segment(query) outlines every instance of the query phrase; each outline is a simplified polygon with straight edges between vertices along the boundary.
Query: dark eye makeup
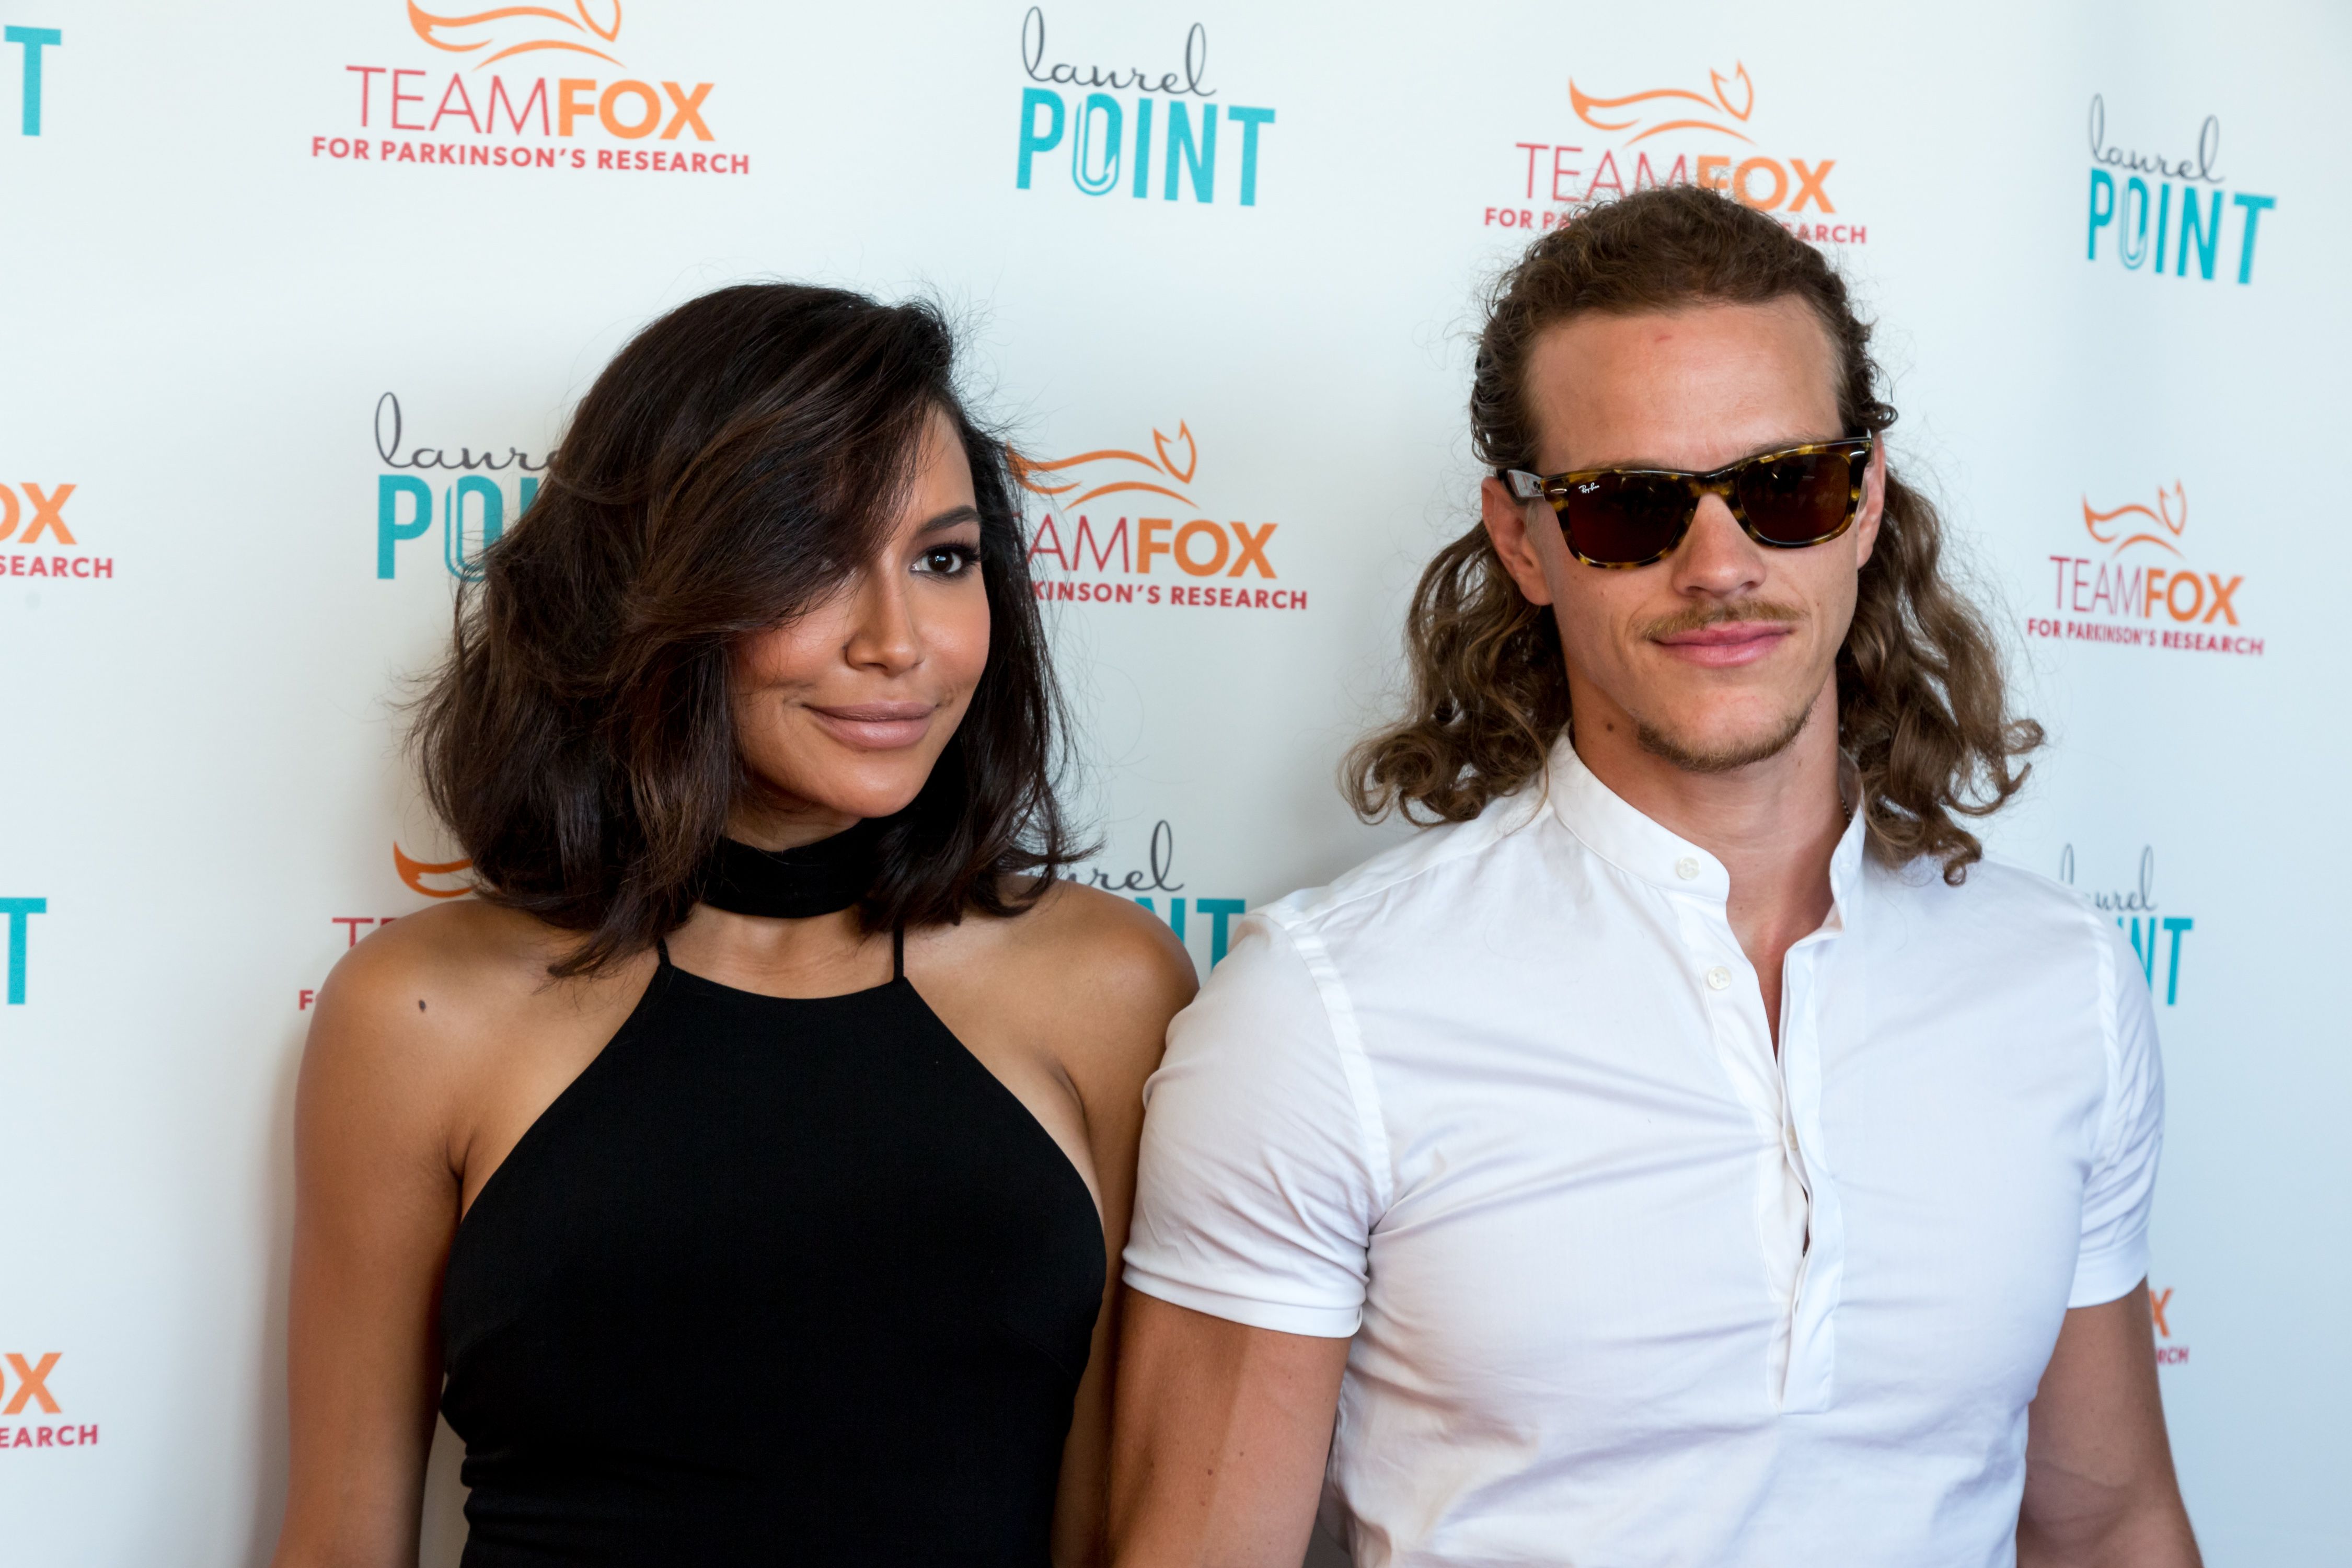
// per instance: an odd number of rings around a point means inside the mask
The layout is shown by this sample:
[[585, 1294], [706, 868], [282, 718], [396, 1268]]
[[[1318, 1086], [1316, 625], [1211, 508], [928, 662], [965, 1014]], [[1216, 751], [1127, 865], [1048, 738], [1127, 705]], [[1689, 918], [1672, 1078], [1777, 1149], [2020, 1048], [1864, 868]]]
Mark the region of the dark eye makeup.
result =
[[981, 565], [982, 554], [978, 544], [957, 542], [928, 544], [917, 557], [917, 570], [925, 574], [951, 579], [962, 577]]

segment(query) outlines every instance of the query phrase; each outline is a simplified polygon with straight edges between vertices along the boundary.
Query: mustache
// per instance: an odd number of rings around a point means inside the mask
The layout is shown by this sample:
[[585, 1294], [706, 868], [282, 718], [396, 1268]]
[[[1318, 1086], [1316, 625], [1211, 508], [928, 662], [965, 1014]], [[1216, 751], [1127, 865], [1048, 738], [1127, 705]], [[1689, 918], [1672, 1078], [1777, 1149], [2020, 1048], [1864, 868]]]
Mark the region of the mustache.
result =
[[1640, 635], [1647, 640], [1701, 630], [1717, 625], [1764, 622], [1795, 624], [1804, 620], [1804, 613], [1797, 607], [1766, 600], [1759, 599], [1698, 606], [1647, 623], [1640, 628]]

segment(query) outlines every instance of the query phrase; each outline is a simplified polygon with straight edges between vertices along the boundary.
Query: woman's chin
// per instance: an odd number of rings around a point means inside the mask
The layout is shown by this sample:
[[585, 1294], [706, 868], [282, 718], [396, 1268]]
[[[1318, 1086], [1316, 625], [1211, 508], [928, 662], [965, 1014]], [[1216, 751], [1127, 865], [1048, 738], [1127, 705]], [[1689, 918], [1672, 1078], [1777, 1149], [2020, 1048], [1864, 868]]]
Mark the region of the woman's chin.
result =
[[929, 777], [928, 769], [911, 777], [882, 778], [844, 778], [823, 780], [768, 781], [778, 796], [794, 803], [791, 816], [823, 816], [849, 820], [863, 820], [895, 816], [913, 803]]

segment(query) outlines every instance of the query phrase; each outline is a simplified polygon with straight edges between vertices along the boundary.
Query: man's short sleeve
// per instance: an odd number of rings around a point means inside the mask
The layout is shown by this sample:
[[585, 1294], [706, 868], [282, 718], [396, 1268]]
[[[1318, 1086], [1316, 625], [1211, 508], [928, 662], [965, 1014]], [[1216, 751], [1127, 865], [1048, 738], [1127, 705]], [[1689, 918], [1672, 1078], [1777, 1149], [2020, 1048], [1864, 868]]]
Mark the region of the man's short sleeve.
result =
[[1171, 1025], [1167, 1058], [1148, 1084], [1135, 1211], [1124, 1260], [1126, 1283], [1160, 1300], [1254, 1327], [1328, 1338], [1350, 1337], [1360, 1321], [1368, 1273], [1368, 1243], [1386, 1191], [1372, 1145], [1384, 1147], [1367, 1070], [1328, 963], [1314, 963], [1320, 951], [1260, 914], [1243, 921], [1232, 948], [1194, 1000]]
[[2139, 980], [2138, 964], [2118, 933], [2108, 928], [2103, 1013], [2106, 1023], [2107, 1096], [2101, 1120], [2100, 1142], [2085, 1187], [2077, 1268], [2068, 1304], [2071, 1309], [2113, 1301], [2132, 1289], [2148, 1273], [2148, 1223], [2162, 1139], [2163, 1100], [2162, 1071], [2151, 997]]

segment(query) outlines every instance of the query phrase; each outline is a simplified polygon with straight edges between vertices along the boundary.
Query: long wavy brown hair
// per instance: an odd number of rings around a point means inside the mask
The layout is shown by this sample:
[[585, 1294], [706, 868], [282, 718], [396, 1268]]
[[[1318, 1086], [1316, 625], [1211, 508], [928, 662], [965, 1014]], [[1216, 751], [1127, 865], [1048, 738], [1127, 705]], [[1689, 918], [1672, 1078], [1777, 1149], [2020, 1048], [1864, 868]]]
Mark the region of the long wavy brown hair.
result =
[[906, 488], [925, 423], [943, 410], [960, 436], [974, 482], [990, 624], [988, 659], [961, 723], [915, 801], [881, 830], [876, 883], [859, 910], [867, 931], [952, 922], [967, 912], [1018, 914], [1079, 855], [1054, 788], [1063, 758], [1061, 707], [1026, 567], [1008, 445], [972, 418], [956, 387], [954, 333], [940, 311], [920, 301], [889, 305], [842, 290], [772, 282], [726, 288], [684, 304], [642, 330], [602, 373], [579, 405], [530, 510], [482, 555], [480, 578], [459, 588], [449, 651], [421, 696], [412, 739], [428, 799], [469, 857], [481, 897], [583, 937], [550, 973], [589, 973], [649, 947], [688, 918], [733, 805], [758, 787], [740, 752], [730, 702], [732, 649], [824, 599], [869, 559]]
[[[1836, 664], [1841, 746], [1860, 767], [1869, 854], [1890, 868], [1932, 855], [1955, 885], [1983, 851], [1959, 819], [1989, 816], [2021, 789], [2044, 733], [2034, 721], [2010, 715], [1998, 647], [1983, 616], [1946, 574], [1942, 525], [1931, 502], [1889, 470], [1876, 548], [1861, 571], [1854, 616]], [[1843, 281], [1819, 251], [1769, 216], [1707, 190], [1680, 185], [1647, 190], [1583, 209], [1534, 243], [1490, 290], [1469, 404], [1475, 452], [1493, 468], [1533, 468], [1537, 444], [1525, 366], [1543, 331], [1584, 312], [1626, 314], [1801, 299], [1826, 330], [1838, 363], [1840, 415], [1848, 433], [1885, 431], [1897, 414], [1877, 393], [1881, 375]], [[1538, 777], [1571, 714], [1564, 657], [1551, 610], [1528, 602], [1510, 578], [1482, 525], [1447, 544], [1421, 576], [1405, 628], [1412, 689], [1409, 715], [1361, 742], [1346, 765], [1343, 786], [1359, 814], [1374, 821], [1396, 811], [1419, 823], [1465, 820]]]

